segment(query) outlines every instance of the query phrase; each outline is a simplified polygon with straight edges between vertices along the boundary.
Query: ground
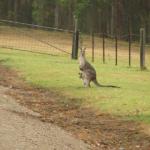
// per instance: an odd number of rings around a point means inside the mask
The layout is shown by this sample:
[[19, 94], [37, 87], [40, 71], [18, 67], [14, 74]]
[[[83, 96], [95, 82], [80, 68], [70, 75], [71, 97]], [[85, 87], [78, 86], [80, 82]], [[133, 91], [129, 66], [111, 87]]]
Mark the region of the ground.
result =
[[0, 86], [0, 123], [1, 121], [0, 128], [0, 149], [3, 150], [77, 150], [77, 149], [81, 150], [85, 150], [89, 149], [89, 146], [85, 144], [81, 141], [77, 140], [60, 128], [49, 123], [45, 123], [41, 122], [38, 118], [40, 115], [36, 113], [35, 113], [30, 110], [19, 105], [9, 96], [8, 97], [5, 93], [10, 89]]
[[[142, 128], [140, 123], [136, 123], [132, 121], [124, 120], [123, 119], [114, 117], [110, 115], [104, 114], [99, 111], [94, 110], [90, 107], [86, 107], [71, 103], [63, 103], [57, 95], [58, 94], [49, 90], [37, 88], [29, 85], [19, 77], [16, 71], [12, 70], [1, 65], [0, 68], [0, 84], [8, 88], [8, 90], [4, 93], [14, 98], [17, 102], [31, 110], [35, 112], [40, 114], [39, 120], [33, 120], [29, 117], [27, 117], [27, 120], [23, 119], [18, 116], [17, 117], [21, 120], [23, 125], [25, 121], [33, 123], [33, 127], [36, 126], [36, 121], [39, 125], [41, 124], [40, 129], [41, 127], [43, 131], [43, 126], [47, 126], [47, 123], [52, 123], [64, 129], [69, 132], [75, 137], [82, 140], [90, 145], [92, 150], [117, 150], [122, 148], [130, 150], [149, 150], [150, 144], [150, 135], [143, 132], [143, 128]], [[12, 115], [12, 118], [16, 114], [6, 111], [2, 112], [1, 109], [1, 115]], [[9, 117], [9, 119], [14, 125], [16, 122], [16, 120]], [[1, 131], [5, 131], [4, 126], [2, 129]], [[22, 132], [22, 134], [26, 135], [26, 132]], [[35, 134], [30, 134], [31, 137]], [[39, 122], [40, 119], [43, 123]], [[7, 119], [3, 122], [8, 121]], [[31, 142], [31, 140], [28, 141]]]
[[[150, 105], [149, 101], [150, 97], [150, 82], [149, 78], [150, 74], [150, 70], [141, 71], [139, 67], [139, 51], [140, 47], [137, 42], [133, 42], [131, 47], [132, 55], [131, 67], [128, 67], [128, 43], [120, 40], [118, 42], [118, 66], [114, 66], [115, 62], [115, 40], [111, 39], [106, 39], [106, 63], [102, 64], [102, 38], [95, 36], [95, 61], [91, 64], [96, 68], [98, 81], [104, 84], [113, 84], [121, 87], [120, 89], [98, 88], [92, 85], [92, 88], [86, 89], [82, 87], [81, 81], [78, 77], [78, 73], [79, 69], [76, 61], [70, 59], [70, 55], [64, 53], [53, 47], [57, 47], [71, 53], [72, 34], [60, 32], [52, 32], [33, 29], [1, 26], [0, 43], [1, 47], [0, 52], [0, 64], [0, 84], [2, 87], [6, 87], [5, 96], [8, 96], [12, 98], [19, 104], [39, 115], [36, 119], [29, 114], [27, 118], [17, 113], [5, 111], [4, 114], [7, 116], [9, 112], [10, 115], [22, 120], [31, 119], [27, 122], [38, 122], [36, 123], [42, 126], [46, 126], [48, 124], [59, 127], [68, 132], [77, 139], [81, 140], [90, 145], [92, 150], [116, 150], [120, 149], [135, 150], [150, 150]], [[90, 61], [92, 52], [91, 45], [91, 37], [87, 35], [82, 35], [83, 40], [83, 44], [86, 48], [86, 55], [88, 60]], [[146, 65], [149, 70], [150, 63], [150, 47], [146, 44]], [[15, 118], [10, 123], [15, 124]], [[44, 42], [49, 43], [50, 45], [44, 44]], [[2, 138], [7, 137], [7, 133]]]

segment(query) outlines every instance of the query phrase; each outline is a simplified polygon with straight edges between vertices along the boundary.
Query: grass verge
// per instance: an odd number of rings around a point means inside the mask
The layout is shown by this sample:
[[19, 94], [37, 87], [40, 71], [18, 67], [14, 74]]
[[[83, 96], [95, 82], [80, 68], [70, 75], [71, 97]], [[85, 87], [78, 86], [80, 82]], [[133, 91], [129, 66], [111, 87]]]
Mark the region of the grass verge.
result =
[[3, 64], [18, 70], [23, 78], [29, 83], [39, 87], [51, 89], [56, 91], [62, 94], [66, 97], [72, 98], [72, 102], [76, 99], [84, 99], [84, 102], [82, 101], [84, 105], [89, 105], [104, 112], [119, 116], [127, 117], [127, 118], [148, 123], [150, 123], [150, 91], [149, 93], [150, 85], [150, 81], [149, 79], [150, 75], [150, 71], [140, 71], [137, 65], [131, 68], [125, 67], [126, 60], [122, 60], [119, 66], [114, 66], [112, 60], [110, 60], [109, 64], [101, 64], [98, 59], [95, 61], [94, 65], [97, 71], [98, 80], [103, 84], [111, 84], [116, 85], [121, 87], [120, 89], [106, 88], [98, 88], [93, 85], [92, 84], [92, 88], [83, 88], [82, 81], [78, 77], [78, 73], [79, 71], [77, 61], [74, 61], [69, 58], [65, 57], [59, 57], [43, 55], [28, 53], [29, 52], [11, 51], [13, 50], [0, 49], [0, 59]]

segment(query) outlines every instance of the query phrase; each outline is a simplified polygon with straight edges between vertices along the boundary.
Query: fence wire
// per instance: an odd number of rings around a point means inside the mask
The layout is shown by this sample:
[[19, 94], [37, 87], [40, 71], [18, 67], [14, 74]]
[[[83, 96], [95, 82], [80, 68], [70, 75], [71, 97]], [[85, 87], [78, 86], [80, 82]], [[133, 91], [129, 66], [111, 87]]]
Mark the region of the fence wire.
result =
[[71, 54], [72, 44], [72, 33], [71, 31], [53, 28], [40, 26], [36, 25], [21, 23], [3, 20], [0, 20], [0, 47], [8, 48], [26, 51], [30, 51], [30, 52], [53, 55], [69, 55]]
[[[112, 36], [108, 34], [98, 33], [94, 33], [94, 42], [93, 39], [92, 34], [83, 34], [83, 33], [79, 36], [81, 36], [81, 42], [83, 46], [87, 48], [86, 51], [87, 55], [92, 62], [93, 60], [93, 59], [102, 63], [119, 64], [117, 65], [122, 64], [128, 66], [139, 66], [140, 52], [140, 35], [136, 34], [130, 34], [130, 39], [128, 34], [118, 36], [116, 40], [116, 36]], [[146, 56], [146, 65], [150, 66], [150, 44], [148, 43], [147, 42], [145, 46]]]
[[[73, 31], [66, 30], [36, 25], [23, 23], [4, 20], [0, 20], [0, 47], [31, 52], [34, 53], [45, 54], [59, 56], [66, 56], [71, 55], [72, 43]], [[138, 65], [139, 60], [140, 46], [140, 36], [137, 34], [130, 34], [130, 45], [129, 42], [129, 34], [120, 35], [119, 37], [113, 36], [109, 34], [100, 33], [88, 34], [84, 34], [80, 32], [80, 38], [79, 47], [86, 46], [87, 57], [91, 58], [92, 62], [95, 59], [101, 62], [110, 63], [108, 62], [115, 64], [117, 59], [117, 64], [124, 62], [126, 62], [127, 66], [130, 60], [131, 65]], [[146, 62], [150, 67], [150, 43], [145, 44], [146, 52]], [[148, 35], [146, 41], [150, 41], [150, 37]]]

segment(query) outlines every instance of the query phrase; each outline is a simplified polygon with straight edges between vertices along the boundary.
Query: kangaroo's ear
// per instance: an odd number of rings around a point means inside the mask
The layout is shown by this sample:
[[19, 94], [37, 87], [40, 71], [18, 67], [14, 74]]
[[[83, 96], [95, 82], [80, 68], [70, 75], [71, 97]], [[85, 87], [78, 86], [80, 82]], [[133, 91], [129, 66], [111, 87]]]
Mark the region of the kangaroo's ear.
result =
[[82, 50], [85, 52], [86, 48], [85, 46]]
[[82, 47], [84, 48], [80, 47], [80, 51], [85, 51], [86, 49], [86, 47]]
[[85, 55], [85, 52], [86, 48], [84, 48], [86, 47], [82, 48], [82, 51]]
[[84, 48], [80, 47], [80, 54], [84, 56], [85, 54], [85, 52], [86, 48]]
[[80, 47], [80, 51], [82, 52], [82, 47]]

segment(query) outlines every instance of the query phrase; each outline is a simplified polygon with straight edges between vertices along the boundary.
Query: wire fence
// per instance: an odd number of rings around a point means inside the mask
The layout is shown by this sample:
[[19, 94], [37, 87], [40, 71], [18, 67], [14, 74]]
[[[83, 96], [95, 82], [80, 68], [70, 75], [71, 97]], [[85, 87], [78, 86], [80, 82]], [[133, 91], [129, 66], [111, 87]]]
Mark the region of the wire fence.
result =
[[[121, 35], [117, 37], [116, 35], [114, 36], [108, 34], [100, 33], [90, 33], [92, 34], [88, 34], [84, 35], [85, 34], [80, 35], [80, 47], [83, 46], [87, 48], [87, 51], [86, 51], [89, 58], [92, 62], [97, 61], [104, 63], [110, 63], [116, 65], [120, 64], [124, 64], [127, 66], [138, 66], [140, 61], [140, 34], [131, 34]], [[149, 67], [150, 65], [150, 43], [146, 43], [145, 47], [146, 55], [146, 63]], [[146, 37], [149, 38], [149, 42], [150, 41], [150, 37]]]
[[[46, 54], [50, 55], [61, 56], [71, 56], [73, 43], [73, 37], [74, 31], [60, 29], [30, 24], [17, 22], [5, 20], [0, 20], [0, 48], [6, 48], [24, 51], [28, 51], [34, 53]], [[97, 61], [104, 63], [109, 63], [117, 65], [123, 63], [130, 66], [139, 65], [140, 53], [140, 34], [126, 34], [118, 36], [119, 37], [108, 34], [101, 33], [83, 34], [81, 32], [79, 37], [80, 43], [79, 47], [83, 46], [87, 48], [87, 56], [92, 62]], [[145, 44], [146, 54], [146, 64], [150, 65], [150, 43]], [[150, 37], [147, 36], [148, 41], [150, 41]]]
[[55, 55], [69, 55], [71, 54], [72, 44], [72, 31], [60, 29], [53, 28], [36, 25], [29, 24], [16, 22], [3, 20], [0, 20], [0, 47], [14, 49], [20, 50], [27, 51], [44, 54]]

